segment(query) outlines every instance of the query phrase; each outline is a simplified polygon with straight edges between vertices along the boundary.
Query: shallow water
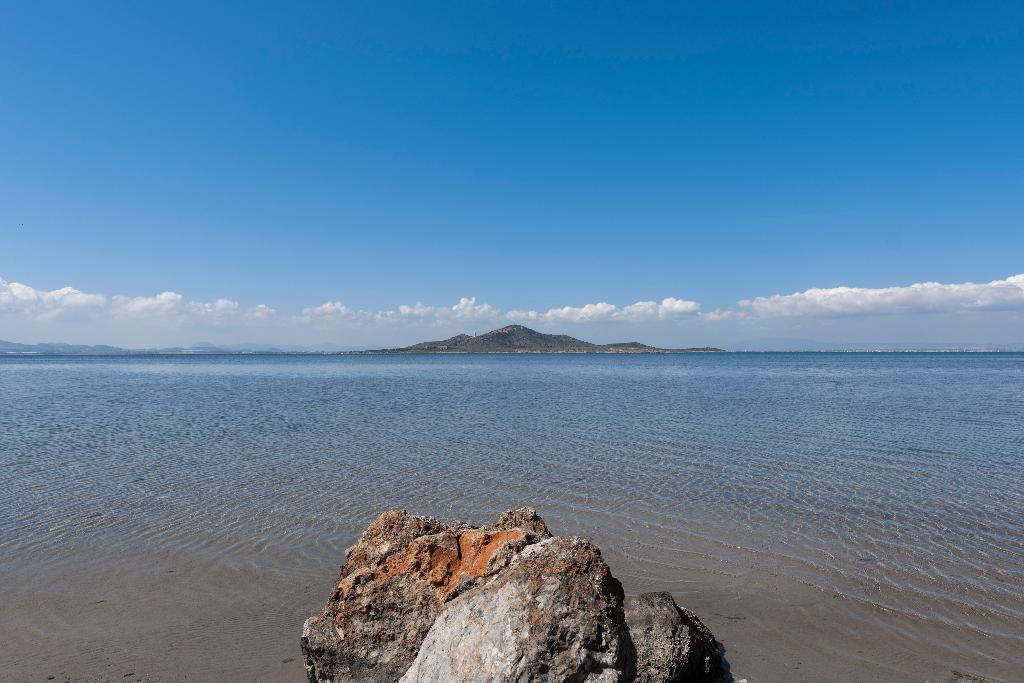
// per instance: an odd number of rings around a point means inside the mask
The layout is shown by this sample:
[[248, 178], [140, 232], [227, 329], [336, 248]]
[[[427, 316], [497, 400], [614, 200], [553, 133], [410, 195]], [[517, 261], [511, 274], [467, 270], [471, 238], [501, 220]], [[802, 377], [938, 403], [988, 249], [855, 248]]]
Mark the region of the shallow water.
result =
[[[669, 589], [703, 616], [723, 641], [735, 676], [749, 681], [817, 679], [819, 671], [842, 671], [836, 680], [875, 680], [886, 671], [896, 680], [951, 680], [960, 674], [1010, 681], [1024, 679], [1024, 354], [696, 354], [625, 356], [560, 355], [383, 357], [259, 356], [78, 358], [0, 357], [0, 605], [0, 639], [7, 638], [5, 674], [18, 681], [29, 670], [92, 681], [105, 670], [165, 680], [297, 680], [297, 637], [303, 616], [324, 601], [345, 549], [374, 515], [390, 507], [482, 523], [509, 506], [537, 506], [556, 533], [586, 535], [598, 542], [627, 593]], [[153, 673], [129, 671], [128, 657]]]

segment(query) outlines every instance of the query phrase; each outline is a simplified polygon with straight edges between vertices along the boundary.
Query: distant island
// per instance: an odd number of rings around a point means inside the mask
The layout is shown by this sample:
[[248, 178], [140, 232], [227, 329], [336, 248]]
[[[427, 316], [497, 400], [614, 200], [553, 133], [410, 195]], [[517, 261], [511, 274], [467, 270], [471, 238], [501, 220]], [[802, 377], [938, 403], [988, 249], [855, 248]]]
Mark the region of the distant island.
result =
[[346, 352], [350, 354], [388, 354], [481, 353], [671, 353], [724, 352], [723, 349], [711, 347], [667, 349], [646, 345], [635, 341], [606, 344], [596, 344], [565, 335], [544, 334], [521, 325], [510, 325], [479, 335], [460, 334], [445, 340], [423, 342], [407, 347]]

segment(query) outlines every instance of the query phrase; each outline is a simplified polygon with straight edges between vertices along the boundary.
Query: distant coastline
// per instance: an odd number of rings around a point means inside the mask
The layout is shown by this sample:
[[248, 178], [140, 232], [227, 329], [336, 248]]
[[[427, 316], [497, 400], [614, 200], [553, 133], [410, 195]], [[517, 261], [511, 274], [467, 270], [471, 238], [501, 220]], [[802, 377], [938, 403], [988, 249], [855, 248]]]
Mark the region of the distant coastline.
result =
[[320, 346], [291, 347], [266, 344], [240, 344], [220, 346], [207, 343], [199, 343], [188, 347], [126, 348], [109, 345], [87, 345], [52, 342], [29, 344], [0, 340], [0, 357], [86, 356], [91, 357], [143, 356], [305, 356], [350, 355], [515, 354], [648, 354], [715, 353], [763, 354], [782, 353], [955, 353], [969, 354], [986, 353], [1024, 353], [1024, 344], [992, 345], [971, 344], [955, 345], [877, 345], [857, 344], [829, 346], [821, 342], [805, 347], [753, 348], [738, 344], [732, 350], [713, 347], [697, 347], [673, 349], [656, 347], [634, 342], [595, 344], [563, 335], [547, 335], [522, 327], [531, 334], [548, 340], [536, 345], [529, 344], [515, 345], [487, 344], [499, 330], [480, 335], [459, 335], [446, 340], [422, 343], [406, 347], [376, 349], [344, 346], [326, 343]]

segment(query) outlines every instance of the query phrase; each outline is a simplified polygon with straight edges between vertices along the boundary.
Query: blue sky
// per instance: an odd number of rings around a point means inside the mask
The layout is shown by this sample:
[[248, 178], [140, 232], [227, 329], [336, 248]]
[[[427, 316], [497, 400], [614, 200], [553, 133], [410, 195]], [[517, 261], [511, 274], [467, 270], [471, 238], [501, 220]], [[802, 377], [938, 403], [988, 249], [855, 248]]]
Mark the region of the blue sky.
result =
[[1024, 5], [1013, 3], [307, 3], [211, 4], [183, 3], [3, 3], [0, 14], [0, 339], [87, 341], [135, 345], [246, 341], [357, 344], [412, 341], [516, 321], [600, 340], [638, 338], [659, 343], [735, 343], [766, 337], [888, 342], [1023, 342], [1024, 334], [1024, 248]]

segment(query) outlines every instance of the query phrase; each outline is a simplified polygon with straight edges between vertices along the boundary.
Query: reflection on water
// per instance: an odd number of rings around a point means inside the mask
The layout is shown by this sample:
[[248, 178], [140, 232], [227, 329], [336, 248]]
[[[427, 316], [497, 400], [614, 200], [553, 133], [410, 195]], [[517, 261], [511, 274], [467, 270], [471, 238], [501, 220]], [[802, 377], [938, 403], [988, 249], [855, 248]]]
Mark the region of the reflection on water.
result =
[[1024, 461], [1024, 354], [732, 354], [652, 356], [0, 358], [0, 568], [12, 571], [74, 562], [83, 549], [102, 546], [113, 559], [143, 547], [210, 558], [222, 566], [269, 567], [301, 581], [322, 583], [324, 566], [336, 565], [353, 537], [378, 511], [396, 506], [449, 519], [486, 520], [505, 507], [528, 504], [538, 507], [556, 530], [594, 537], [606, 551], [628, 592], [680, 587], [696, 572], [716, 566], [727, 574], [753, 562], [842, 599], [837, 610], [871, 609], [944, 639], [952, 632], [977, 636], [981, 669], [992, 660], [1005, 670], [1024, 648]]

